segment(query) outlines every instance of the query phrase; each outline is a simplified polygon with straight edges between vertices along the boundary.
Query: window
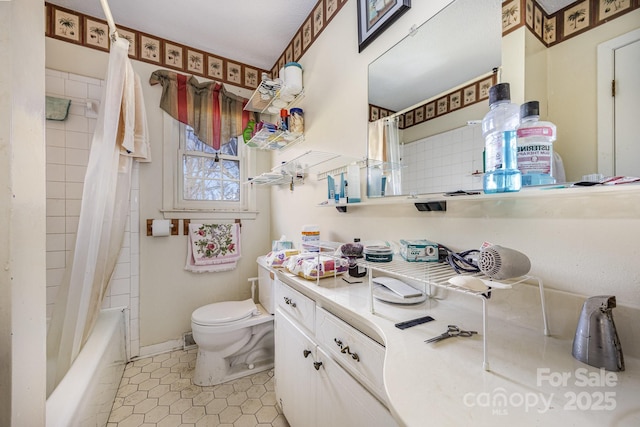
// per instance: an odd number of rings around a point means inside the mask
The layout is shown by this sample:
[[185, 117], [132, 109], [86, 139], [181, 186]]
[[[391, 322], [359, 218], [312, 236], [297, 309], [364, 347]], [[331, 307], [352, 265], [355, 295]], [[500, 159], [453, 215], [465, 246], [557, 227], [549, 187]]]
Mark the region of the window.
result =
[[233, 138], [222, 145], [220, 151], [216, 152], [213, 148], [199, 141], [192, 128], [182, 125], [179, 157], [182, 165], [179, 169], [182, 175], [180, 180], [181, 200], [188, 201], [223, 202], [241, 202], [242, 168], [237, 139]]
[[191, 128], [180, 123], [167, 114], [163, 114], [163, 158], [162, 211], [165, 218], [218, 219], [224, 220], [233, 219], [255, 219], [255, 190], [246, 183], [256, 167], [256, 155], [253, 150], [246, 148], [242, 141], [234, 138], [222, 145], [216, 162], [216, 152], [209, 146], [196, 139]]

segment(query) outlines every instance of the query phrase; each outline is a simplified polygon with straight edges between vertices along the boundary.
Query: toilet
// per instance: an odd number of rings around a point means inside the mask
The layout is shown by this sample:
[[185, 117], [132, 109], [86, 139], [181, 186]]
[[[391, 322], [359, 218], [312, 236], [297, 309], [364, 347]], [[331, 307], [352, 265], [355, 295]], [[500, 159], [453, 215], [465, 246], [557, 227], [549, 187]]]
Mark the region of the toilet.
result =
[[[259, 258], [259, 303], [255, 304], [253, 298], [242, 301], [226, 301], [209, 304], [198, 308], [192, 313], [191, 322], [193, 338], [198, 347], [193, 383], [202, 386], [209, 386], [218, 384], [256, 372], [272, 368], [274, 357], [274, 346], [273, 323], [274, 318], [273, 289], [273, 272]], [[248, 279], [255, 282], [256, 278]]]

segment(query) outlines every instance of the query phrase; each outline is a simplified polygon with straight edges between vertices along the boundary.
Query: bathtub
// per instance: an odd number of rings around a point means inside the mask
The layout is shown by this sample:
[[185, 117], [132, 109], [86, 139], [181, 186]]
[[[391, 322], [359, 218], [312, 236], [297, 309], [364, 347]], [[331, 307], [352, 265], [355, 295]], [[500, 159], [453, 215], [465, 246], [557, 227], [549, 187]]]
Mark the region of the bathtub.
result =
[[123, 309], [109, 309], [101, 311], [94, 328], [88, 340], [68, 372], [46, 401], [46, 427], [95, 426], [102, 427], [106, 426], [108, 419], [126, 363], [125, 338], [125, 313]]

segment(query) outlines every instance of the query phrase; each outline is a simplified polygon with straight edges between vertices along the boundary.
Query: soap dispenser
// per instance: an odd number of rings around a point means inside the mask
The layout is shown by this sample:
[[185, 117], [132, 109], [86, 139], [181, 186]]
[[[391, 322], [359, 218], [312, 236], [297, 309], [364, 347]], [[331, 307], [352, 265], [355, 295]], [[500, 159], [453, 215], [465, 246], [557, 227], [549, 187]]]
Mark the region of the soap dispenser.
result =
[[587, 299], [584, 304], [580, 315], [573, 343], [572, 355], [578, 360], [592, 366], [610, 371], [624, 371], [624, 360], [621, 346], [613, 319], [612, 309], [616, 307], [616, 296], [595, 296]]

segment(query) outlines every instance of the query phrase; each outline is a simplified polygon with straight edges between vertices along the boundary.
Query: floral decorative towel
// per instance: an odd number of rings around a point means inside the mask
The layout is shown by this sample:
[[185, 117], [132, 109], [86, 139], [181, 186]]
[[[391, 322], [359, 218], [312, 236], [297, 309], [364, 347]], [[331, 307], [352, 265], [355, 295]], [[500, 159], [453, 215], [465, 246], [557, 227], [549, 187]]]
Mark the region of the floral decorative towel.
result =
[[199, 224], [189, 223], [189, 229], [187, 257], [185, 270], [196, 272], [214, 272], [225, 271], [235, 269], [238, 259], [240, 259], [240, 224]]

